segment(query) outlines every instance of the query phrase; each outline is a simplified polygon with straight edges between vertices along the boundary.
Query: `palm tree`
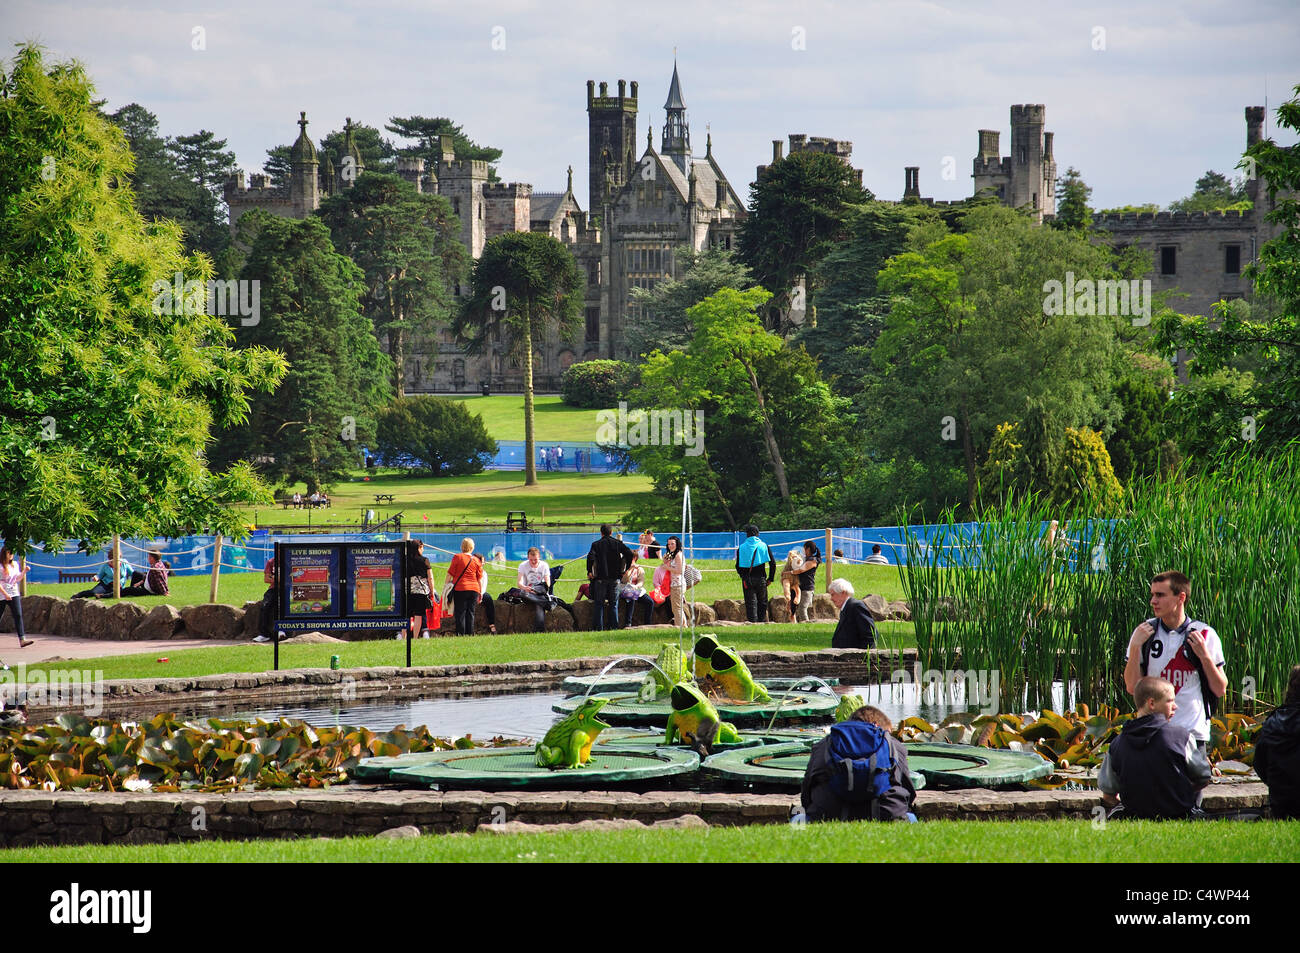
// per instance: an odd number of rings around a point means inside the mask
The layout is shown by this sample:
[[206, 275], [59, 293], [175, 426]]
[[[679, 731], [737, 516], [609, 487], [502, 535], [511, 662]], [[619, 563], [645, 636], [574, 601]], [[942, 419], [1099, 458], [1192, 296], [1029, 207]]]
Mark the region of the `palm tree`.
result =
[[489, 239], [472, 271], [470, 294], [453, 322], [453, 332], [471, 354], [482, 353], [488, 343], [504, 332], [513, 354], [521, 359], [524, 373], [526, 457], [525, 486], [537, 485], [534, 427], [533, 370], [533, 348], [551, 333], [571, 341], [581, 328], [581, 307], [586, 285], [571, 253], [563, 244], [543, 232], [511, 232]]

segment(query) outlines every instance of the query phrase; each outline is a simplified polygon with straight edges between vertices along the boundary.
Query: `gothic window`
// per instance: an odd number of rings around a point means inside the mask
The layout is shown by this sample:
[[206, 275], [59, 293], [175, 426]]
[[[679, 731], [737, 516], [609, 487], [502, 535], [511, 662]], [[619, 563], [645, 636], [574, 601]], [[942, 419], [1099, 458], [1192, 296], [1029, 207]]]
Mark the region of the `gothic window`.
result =
[[1176, 246], [1160, 246], [1160, 274], [1163, 276], [1173, 276], [1177, 274], [1176, 267]]
[[599, 307], [588, 307], [586, 310], [586, 332], [585, 339], [589, 342], [598, 342], [600, 337], [600, 311]]

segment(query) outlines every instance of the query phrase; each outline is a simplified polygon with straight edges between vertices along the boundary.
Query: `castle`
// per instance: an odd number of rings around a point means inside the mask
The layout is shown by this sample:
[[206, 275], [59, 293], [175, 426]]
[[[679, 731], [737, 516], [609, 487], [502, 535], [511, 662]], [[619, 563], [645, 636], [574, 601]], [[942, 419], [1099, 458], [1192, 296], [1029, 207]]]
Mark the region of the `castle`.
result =
[[[689, 122], [678, 70], [674, 63], [657, 150], [649, 127], [643, 149], [637, 154], [638, 83], [618, 80], [616, 96], [605, 82], [587, 81], [586, 99], [589, 139], [587, 212], [574, 194], [572, 166], [564, 192], [534, 192], [531, 184], [490, 182], [487, 161], [456, 158], [451, 137], [442, 137], [438, 160], [428, 169], [423, 158], [398, 158], [396, 172], [420, 191], [446, 196], [461, 223], [460, 239], [475, 259], [491, 237], [511, 231], [544, 231], [569, 247], [586, 279], [583, 329], [576, 342], [545, 340], [534, 354], [535, 389], [558, 392], [561, 372], [575, 361], [628, 357], [624, 330], [640, 316], [630, 294], [679, 274], [678, 249], [736, 248], [736, 233], [747, 209], [715, 157], [710, 134], [702, 156], [693, 155]], [[1117, 246], [1139, 245], [1153, 254], [1153, 291], [1179, 291], [1189, 297], [1171, 302], [1177, 311], [1210, 315], [1213, 302], [1245, 296], [1250, 290], [1240, 271], [1278, 230], [1264, 222], [1266, 193], [1257, 178], [1247, 184], [1255, 209], [1245, 212], [1096, 215], [1094, 225], [1108, 232]], [[1038, 222], [1055, 215], [1056, 162], [1042, 104], [1012, 105], [1010, 156], [1001, 156], [999, 131], [979, 129], [973, 194], [991, 194], [1009, 206], [1028, 209]], [[272, 188], [266, 175], [234, 173], [224, 185], [233, 233], [240, 216], [253, 207], [291, 218], [306, 218], [324, 198], [350, 186], [365, 169], [348, 119], [337, 165], [331, 155], [319, 156], [301, 113], [287, 188]], [[477, 392], [482, 389], [521, 391], [522, 371], [506, 342], [496, 342], [488, 353], [470, 356], [444, 329], [431, 340], [412, 339], [405, 367], [405, 386], [409, 392]], [[788, 152], [824, 151], [851, 165], [852, 142], [791, 134]], [[905, 167], [903, 200], [945, 205], [920, 195], [919, 166]], [[1260, 140], [1264, 115], [1263, 107], [1247, 108], [1247, 146]], [[773, 140], [773, 163], [783, 158], [781, 140]]]

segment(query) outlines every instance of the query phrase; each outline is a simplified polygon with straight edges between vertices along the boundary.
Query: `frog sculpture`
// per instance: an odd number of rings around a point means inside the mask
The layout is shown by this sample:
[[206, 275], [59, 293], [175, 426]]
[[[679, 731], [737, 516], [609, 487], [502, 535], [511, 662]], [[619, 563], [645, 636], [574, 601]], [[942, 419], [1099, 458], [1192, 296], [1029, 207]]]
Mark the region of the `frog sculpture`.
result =
[[855, 695], [843, 695], [840, 699], [836, 709], [834, 718], [836, 723], [848, 720], [855, 711], [865, 705], [865, 701], [861, 696]]
[[668, 717], [664, 744], [673, 744], [677, 738], [705, 754], [711, 753], [714, 744], [721, 742], [735, 743], [741, 739], [733, 724], [722, 722], [716, 709], [703, 693], [690, 682], [682, 682], [673, 688], [671, 694], [672, 710]]
[[712, 676], [711, 659], [719, 644], [713, 634], [704, 634], [699, 637], [694, 646], [694, 675], [697, 681]]
[[553, 725], [535, 750], [536, 763], [539, 767], [556, 768], [572, 768], [586, 766], [590, 761], [590, 752], [593, 742], [602, 730], [611, 726], [597, 719], [598, 712], [609, 702], [610, 698], [587, 698], [578, 708]]
[[719, 646], [713, 653], [710, 660], [711, 676], [726, 698], [746, 703], [755, 701], [770, 702], [770, 697], [764, 686], [756, 682], [737, 651], [733, 647]]

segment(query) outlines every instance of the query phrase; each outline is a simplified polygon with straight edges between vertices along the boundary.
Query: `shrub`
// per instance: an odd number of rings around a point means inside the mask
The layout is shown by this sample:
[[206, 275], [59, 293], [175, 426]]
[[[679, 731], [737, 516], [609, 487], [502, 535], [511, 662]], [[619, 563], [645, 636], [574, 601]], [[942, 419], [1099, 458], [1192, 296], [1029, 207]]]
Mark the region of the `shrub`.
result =
[[576, 407], [600, 409], [614, 407], [626, 394], [629, 384], [632, 367], [626, 362], [614, 360], [594, 360], [574, 364], [565, 370], [561, 379], [561, 396], [565, 403]]
[[439, 397], [413, 396], [397, 400], [379, 415], [376, 444], [380, 461], [388, 465], [426, 471], [435, 476], [458, 476], [481, 472], [487, 461], [497, 451], [497, 444], [488, 434], [481, 416], [470, 412], [462, 402]]

